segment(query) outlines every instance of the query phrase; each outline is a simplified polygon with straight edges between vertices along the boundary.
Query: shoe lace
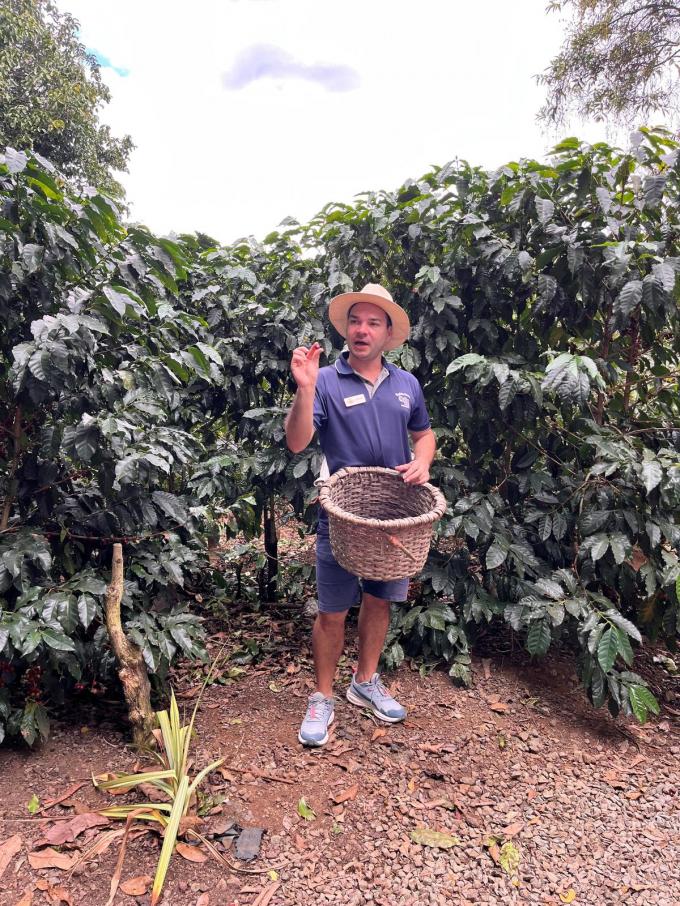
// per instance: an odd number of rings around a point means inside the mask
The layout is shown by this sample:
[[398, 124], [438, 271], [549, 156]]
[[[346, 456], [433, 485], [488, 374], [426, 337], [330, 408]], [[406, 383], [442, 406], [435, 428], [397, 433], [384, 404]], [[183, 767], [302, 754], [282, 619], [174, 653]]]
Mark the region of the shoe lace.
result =
[[374, 684], [375, 691], [380, 697], [385, 698], [391, 698], [390, 694], [387, 689], [379, 678], [377, 678]]
[[329, 713], [331, 709], [331, 703], [327, 698], [322, 701], [318, 701], [310, 702], [308, 706], [308, 718], [311, 720], [323, 720]]

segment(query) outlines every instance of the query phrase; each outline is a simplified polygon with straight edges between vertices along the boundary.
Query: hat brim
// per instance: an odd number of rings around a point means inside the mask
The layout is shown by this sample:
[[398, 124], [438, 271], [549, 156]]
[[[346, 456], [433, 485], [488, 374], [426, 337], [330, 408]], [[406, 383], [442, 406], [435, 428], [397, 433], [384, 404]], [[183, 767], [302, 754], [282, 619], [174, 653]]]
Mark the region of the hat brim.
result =
[[380, 296], [362, 292], [343, 293], [333, 298], [329, 305], [329, 318], [334, 327], [344, 339], [347, 335], [347, 323], [349, 311], [354, 304], [361, 302], [365, 302], [375, 305], [385, 311], [392, 323], [392, 333], [385, 346], [384, 351], [388, 351], [399, 347], [410, 337], [410, 322], [407, 314], [401, 306]]

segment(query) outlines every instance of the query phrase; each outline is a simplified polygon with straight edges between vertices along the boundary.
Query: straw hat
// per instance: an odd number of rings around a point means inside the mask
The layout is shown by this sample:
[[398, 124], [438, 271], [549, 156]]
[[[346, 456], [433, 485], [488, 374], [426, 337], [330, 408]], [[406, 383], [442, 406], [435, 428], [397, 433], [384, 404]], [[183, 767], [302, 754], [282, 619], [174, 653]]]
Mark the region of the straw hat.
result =
[[360, 302], [366, 302], [375, 305], [385, 311], [392, 323], [392, 334], [385, 347], [385, 351], [397, 348], [408, 339], [410, 332], [410, 323], [406, 311], [394, 301], [391, 294], [381, 285], [368, 283], [364, 286], [360, 292], [345, 293], [333, 298], [329, 305], [329, 317], [331, 322], [341, 336], [347, 338], [347, 324], [349, 312], [353, 305]]

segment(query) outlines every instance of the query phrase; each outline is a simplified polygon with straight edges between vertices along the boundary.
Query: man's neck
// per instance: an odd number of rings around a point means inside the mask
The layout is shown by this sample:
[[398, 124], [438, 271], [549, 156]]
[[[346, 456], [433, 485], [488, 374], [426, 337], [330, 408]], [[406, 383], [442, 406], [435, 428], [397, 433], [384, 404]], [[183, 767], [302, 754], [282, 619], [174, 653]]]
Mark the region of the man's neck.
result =
[[382, 372], [383, 365], [382, 362], [382, 355], [369, 361], [356, 361], [350, 352], [348, 362], [354, 371], [364, 378], [374, 384]]

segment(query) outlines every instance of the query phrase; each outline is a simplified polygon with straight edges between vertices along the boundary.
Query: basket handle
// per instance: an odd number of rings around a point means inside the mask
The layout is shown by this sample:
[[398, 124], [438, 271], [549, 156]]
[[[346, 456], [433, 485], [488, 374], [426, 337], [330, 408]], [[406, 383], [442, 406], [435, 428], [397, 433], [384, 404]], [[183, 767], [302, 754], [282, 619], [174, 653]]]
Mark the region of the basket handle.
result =
[[386, 537], [388, 542], [393, 546], [399, 549], [411, 559], [414, 563], [418, 564], [419, 562], [417, 558], [413, 555], [397, 537], [393, 535], [386, 532], [382, 532]]

